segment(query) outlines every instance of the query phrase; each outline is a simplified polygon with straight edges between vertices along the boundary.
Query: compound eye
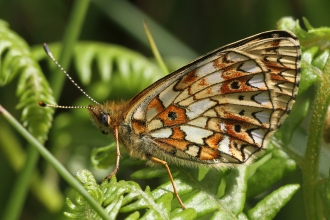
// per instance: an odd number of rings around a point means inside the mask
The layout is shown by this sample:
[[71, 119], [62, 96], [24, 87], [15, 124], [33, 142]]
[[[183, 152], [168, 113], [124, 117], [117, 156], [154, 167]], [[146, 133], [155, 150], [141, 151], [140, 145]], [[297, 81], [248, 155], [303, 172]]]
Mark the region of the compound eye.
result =
[[108, 115], [105, 113], [101, 113], [100, 117], [100, 121], [102, 125], [107, 126], [105, 127], [109, 126], [108, 121]]

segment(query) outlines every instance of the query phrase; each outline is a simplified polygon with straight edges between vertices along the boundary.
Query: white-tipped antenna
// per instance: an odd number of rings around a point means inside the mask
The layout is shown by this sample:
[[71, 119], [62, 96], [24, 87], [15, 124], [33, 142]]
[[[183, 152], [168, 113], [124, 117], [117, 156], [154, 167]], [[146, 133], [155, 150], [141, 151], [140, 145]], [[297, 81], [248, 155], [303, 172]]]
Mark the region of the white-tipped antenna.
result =
[[[54, 57], [49, 48], [47, 44], [45, 42], [43, 45], [44, 49], [47, 54], [51, 59], [61, 70], [74, 85], [89, 99], [96, 104], [101, 105], [96, 101], [83, 90], [71, 77], [63, 68], [57, 61]], [[60, 108], [78, 108], [78, 105], [77, 107], [71, 106], [57, 106], [49, 104], [41, 105], [39, 104], [40, 106], [47, 107], [47, 106], [51, 107]], [[87, 108], [91, 109], [88, 107], [86, 107], [80, 106], [80, 108]]]

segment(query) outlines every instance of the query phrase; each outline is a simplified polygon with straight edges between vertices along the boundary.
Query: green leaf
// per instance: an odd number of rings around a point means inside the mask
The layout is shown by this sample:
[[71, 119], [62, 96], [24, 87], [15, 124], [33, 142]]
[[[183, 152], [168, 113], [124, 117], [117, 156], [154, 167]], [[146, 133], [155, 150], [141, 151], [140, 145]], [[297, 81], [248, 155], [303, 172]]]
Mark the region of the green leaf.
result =
[[244, 207], [246, 196], [247, 184], [247, 180], [246, 167], [243, 166], [236, 169], [231, 170], [227, 179], [225, 195], [220, 199], [220, 202], [226, 206], [228, 208], [230, 207], [231, 212], [235, 215], [237, 215], [242, 212]]
[[[268, 161], [259, 166], [253, 176], [248, 179], [248, 186], [247, 197], [252, 197], [257, 195], [263, 192], [268, 189], [287, 175], [296, 169], [296, 165], [295, 161], [289, 158], [289, 156], [279, 149], [274, 149], [271, 154], [272, 156]], [[247, 168], [249, 169], [254, 165], [254, 164]], [[276, 167], [276, 169], [273, 168]]]
[[271, 194], [267, 196], [254, 207], [248, 211], [248, 215], [249, 219], [273, 219], [278, 212], [291, 198], [294, 194], [300, 187], [298, 184], [292, 184], [284, 186], [280, 188], [271, 193]]

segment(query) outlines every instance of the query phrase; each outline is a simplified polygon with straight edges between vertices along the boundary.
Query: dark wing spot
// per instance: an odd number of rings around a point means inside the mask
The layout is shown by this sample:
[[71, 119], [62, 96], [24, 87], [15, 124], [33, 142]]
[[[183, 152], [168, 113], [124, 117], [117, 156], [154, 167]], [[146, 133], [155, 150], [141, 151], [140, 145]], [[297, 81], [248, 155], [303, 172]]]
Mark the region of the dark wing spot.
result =
[[234, 125], [234, 129], [236, 133], [237, 131], [237, 133], [241, 132], [241, 125]]
[[239, 95], [238, 98], [240, 100], [244, 100], [244, 96], [243, 95]]
[[238, 114], [242, 116], [244, 116], [245, 112], [245, 110], [241, 110]]
[[168, 114], [168, 118], [173, 121], [177, 118], [177, 113], [172, 111], [169, 111]]
[[263, 60], [266, 62], [269, 62], [268, 57], [266, 55]]
[[240, 87], [239, 82], [235, 81], [233, 81], [230, 85], [231, 88], [234, 89], [239, 89]]

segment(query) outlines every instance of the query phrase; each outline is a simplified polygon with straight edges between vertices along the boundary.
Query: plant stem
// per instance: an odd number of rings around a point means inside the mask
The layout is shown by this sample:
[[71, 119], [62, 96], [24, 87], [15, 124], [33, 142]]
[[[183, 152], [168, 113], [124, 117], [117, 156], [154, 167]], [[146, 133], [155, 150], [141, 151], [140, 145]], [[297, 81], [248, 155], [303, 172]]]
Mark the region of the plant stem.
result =
[[[84, 21], [89, 4], [91, 0], [79, 0], [75, 1], [69, 22], [66, 29], [63, 39], [62, 49], [59, 56], [58, 61], [64, 69], [67, 69], [72, 57], [73, 50], [75, 43], [79, 37]], [[55, 72], [51, 76], [50, 83], [52, 88], [54, 92], [54, 96], [55, 100], [58, 100], [60, 96], [64, 82], [65, 76], [58, 67]]]
[[[65, 181], [75, 189], [78, 193], [82, 195], [95, 211], [99, 214], [101, 218], [105, 219], [109, 219], [109, 217], [105, 210], [101, 206], [85, 189], [71, 174], [69, 171], [67, 171], [63, 165], [43, 146], [18, 122], [15, 118], [11, 115], [0, 105], [0, 112], [9, 123], [28, 141], [35, 151], [37, 150], [40, 155], [53, 166], [56, 171], [60, 174]], [[28, 172], [23, 172], [25, 173], [21, 175], [26, 175]], [[11, 218], [3, 218], [6, 219], [13, 219]], [[12, 194], [15, 195], [17, 194]]]
[[146, 23], [147, 22], [144, 22], [144, 26], [145, 30], [150, 46], [150, 47], [157, 62], [161, 70], [163, 71], [164, 75], [164, 76], [170, 73], [169, 72], [169, 71], [165, 64], [165, 63], [158, 49], [154, 40]]
[[16, 219], [20, 219], [21, 212], [23, 208], [25, 201], [26, 196], [28, 192], [33, 175], [30, 175], [34, 173], [34, 172], [39, 156], [38, 152], [32, 147], [28, 145], [28, 151], [26, 160], [21, 172], [18, 173], [18, 177], [14, 184], [11, 195], [7, 204], [3, 217], [3, 219], [10, 219], [14, 220]]
[[308, 134], [307, 146], [305, 154], [305, 162], [302, 168], [303, 170], [304, 196], [307, 219], [326, 219], [323, 212], [321, 203], [319, 195], [319, 188], [317, 185], [319, 178], [319, 170], [321, 147], [321, 141], [324, 121], [329, 102], [330, 96], [330, 59], [328, 58], [323, 71], [318, 87], [310, 124]]

